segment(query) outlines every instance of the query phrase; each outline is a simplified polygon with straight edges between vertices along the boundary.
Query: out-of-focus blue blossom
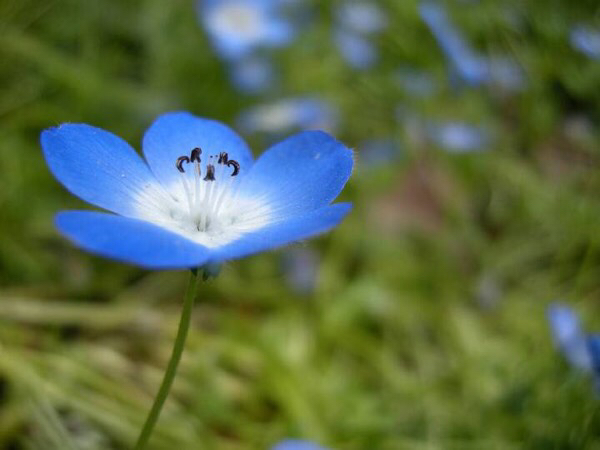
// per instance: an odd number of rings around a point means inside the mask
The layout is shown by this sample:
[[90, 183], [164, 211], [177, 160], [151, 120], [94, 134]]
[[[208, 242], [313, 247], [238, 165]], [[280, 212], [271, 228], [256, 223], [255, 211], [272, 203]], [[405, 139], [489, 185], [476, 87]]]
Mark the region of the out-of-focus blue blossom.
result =
[[516, 91], [522, 89], [525, 84], [524, 74], [519, 66], [509, 58], [493, 56], [488, 58], [475, 52], [468, 44], [459, 31], [449, 20], [446, 10], [439, 3], [432, 1], [422, 1], [419, 7], [421, 17], [435, 37], [450, 63], [452, 68], [452, 75], [456, 75], [462, 82], [475, 86], [486, 84], [495, 85], [507, 91]]
[[372, 168], [386, 165], [399, 159], [400, 155], [400, 149], [397, 142], [390, 138], [378, 138], [367, 140], [358, 145], [358, 156], [361, 166]]
[[309, 441], [296, 439], [286, 439], [273, 446], [271, 450], [329, 450], [326, 448]]
[[231, 63], [230, 72], [231, 81], [236, 88], [241, 91], [250, 94], [254, 94], [263, 92], [273, 85], [275, 78], [274, 69], [270, 60], [265, 57], [255, 56], [251, 56]]
[[294, 29], [290, 21], [286, 20], [281, 13], [284, 2], [277, 0], [200, 0], [197, 4], [198, 15], [214, 46], [222, 58], [229, 60], [239, 59], [248, 55], [259, 48], [281, 47], [289, 43], [294, 34]]
[[429, 73], [419, 69], [405, 66], [398, 69], [396, 73], [396, 78], [404, 91], [412, 95], [420, 97], [428, 97], [434, 94], [437, 88], [435, 81]]
[[337, 113], [329, 103], [315, 98], [287, 98], [272, 103], [255, 106], [243, 112], [238, 118], [237, 122], [240, 128], [248, 133], [259, 132], [276, 134], [296, 129], [319, 129], [333, 131], [337, 124]]
[[348, 203], [330, 204], [340, 192], [351, 174], [353, 163], [352, 151], [323, 131], [304, 131], [275, 144], [255, 162], [247, 144], [229, 127], [216, 121], [197, 117], [185, 112], [171, 112], [160, 116], [145, 133], [142, 146], [145, 160], [126, 142], [109, 132], [84, 124], [66, 124], [42, 131], [41, 143], [46, 161], [54, 176], [71, 192], [86, 201], [109, 212], [87, 211], [62, 211], [55, 218], [56, 227], [78, 246], [99, 255], [153, 269], [216, 267], [223, 262], [281, 246], [325, 232], [336, 226], [352, 208]]
[[576, 49], [593, 59], [600, 59], [600, 29], [597, 29], [581, 25], [576, 27], [571, 31], [570, 36], [571, 45]]
[[382, 30], [387, 24], [384, 14], [378, 5], [373, 2], [352, 1], [340, 4], [336, 12], [336, 24], [334, 32], [334, 41], [345, 61], [352, 67], [358, 70], [364, 70], [375, 64], [379, 56], [377, 48], [369, 36]]
[[335, 31], [334, 36], [335, 41], [340, 53], [346, 62], [352, 67], [359, 70], [364, 70], [374, 65], [378, 58], [378, 51], [374, 44], [363, 35], [350, 31], [340, 29]]
[[485, 150], [489, 142], [489, 138], [487, 132], [479, 127], [462, 122], [448, 122], [439, 124], [428, 124], [427, 129], [429, 138], [435, 142], [438, 146], [452, 153], [464, 153]]
[[596, 392], [600, 394], [600, 334], [596, 333], [586, 333], [582, 330], [579, 319], [573, 310], [566, 305], [554, 304], [548, 309], [547, 314], [555, 343], [557, 347], [563, 354], [566, 360], [575, 368], [593, 376]]
[[[578, 318], [572, 309], [564, 305], [555, 304], [548, 309], [547, 314], [555, 343], [572, 366], [585, 371], [590, 371], [593, 366], [592, 356], [588, 342], [588, 338], [582, 329]], [[593, 347], [596, 348], [597, 342], [594, 337]]]
[[[593, 370], [596, 375], [597, 382], [600, 381], [600, 334], [595, 333], [588, 335], [587, 343]], [[600, 384], [597, 385], [600, 387]]]
[[421, 17], [430, 29], [433, 34], [452, 65], [454, 71], [467, 83], [474, 85], [479, 85], [489, 80], [488, 65], [485, 59], [473, 51], [456, 28], [452, 25], [448, 19], [446, 11], [438, 2], [424, 1], [419, 6], [419, 10]]
[[315, 289], [320, 261], [319, 254], [314, 250], [308, 247], [297, 247], [289, 249], [283, 253], [282, 260], [282, 266], [286, 281], [293, 291], [302, 295], [307, 295], [312, 293]]
[[369, 34], [378, 32], [384, 29], [387, 24], [386, 18], [383, 12], [375, 2], [355, 1], [350, 1], [340, 5], [336, 11], [340, 26], [348, 30], [363, 34]]

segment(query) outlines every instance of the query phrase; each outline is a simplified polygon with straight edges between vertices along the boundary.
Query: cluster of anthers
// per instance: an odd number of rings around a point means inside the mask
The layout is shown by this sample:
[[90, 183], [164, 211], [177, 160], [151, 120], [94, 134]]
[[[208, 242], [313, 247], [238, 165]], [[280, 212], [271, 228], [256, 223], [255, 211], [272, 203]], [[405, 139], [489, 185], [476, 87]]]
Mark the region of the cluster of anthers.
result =
[[[205, 167], [204, 177], [202, 177], [202, 150], [197, 146], [191, 151], [190, 156], [183, 155], [177, 158], [175, 165], [176, 169], [182, 174], [181, 180], [187, 201], [190, 217], [195, 224], [197, 231], [203, 232], [215, 227], [211, 222], [218, 217], [226, 196], [232, 196], [232, 179], [240, 173], [240, 165], [237, 161], [228, 158], [228, 152], [222, 152], [217, 155], [210, 155]], [[193, 164], [194, 184], [192, 187], [185, 173], [184, 164]], [[219, 182], [223, 177], [227, 177], [223, 182]]]

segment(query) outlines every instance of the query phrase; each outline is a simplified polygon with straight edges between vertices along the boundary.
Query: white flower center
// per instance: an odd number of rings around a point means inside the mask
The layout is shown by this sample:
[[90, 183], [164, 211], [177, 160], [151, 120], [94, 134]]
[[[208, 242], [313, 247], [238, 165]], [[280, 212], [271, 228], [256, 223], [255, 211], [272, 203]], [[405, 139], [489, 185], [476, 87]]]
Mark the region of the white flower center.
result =
[[228, 35], [232, 35], [245, 40], [255, 40], [259, 39], [263, 32], [265, 27], [263, 17], [260, 11], [256, 8], [242, 2], [237, 3], [230, 3], [214, 9], [209, 17], [209, 22], [214, 32], [218, 34]]
[[198, 147], [192, 151], [190, 155], [178, 158], [172, 170], [178, 170], [180, 174], [179, 180], [166, 187], [167, 195], [156, 195], [157, 190], [154, 186], [143, 192], [138, 200], [138, 214], [141, 218], [174, 232], [209, 248], [221, 246], [239, 238], [243, 234], [262, 228], [271, 221], [270, 209], [265, 199], [248, 197], [239, 191], [240, 181], [240, 165], [235, 160], [229, 160], [226, 152], [215, 155], [201, 156], [201, 151]]

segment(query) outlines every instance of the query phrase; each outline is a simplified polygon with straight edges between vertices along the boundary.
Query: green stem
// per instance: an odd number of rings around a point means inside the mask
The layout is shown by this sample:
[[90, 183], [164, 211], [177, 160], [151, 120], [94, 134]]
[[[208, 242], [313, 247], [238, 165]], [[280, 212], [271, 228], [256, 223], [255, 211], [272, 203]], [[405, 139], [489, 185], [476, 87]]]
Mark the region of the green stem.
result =
[[191, 274], [185, 295], [183, 307], [177, 334], [170, 359], [158, 392], [156, 396], [152, 407], [148, 415], [135, 446], [135, 450], [141, 450], [145, 447], [150, 437], [172, 385], [185, 343], [191, 319], [192, 311], [199, 281], [201, 276], [199, 270], [194, 270]]

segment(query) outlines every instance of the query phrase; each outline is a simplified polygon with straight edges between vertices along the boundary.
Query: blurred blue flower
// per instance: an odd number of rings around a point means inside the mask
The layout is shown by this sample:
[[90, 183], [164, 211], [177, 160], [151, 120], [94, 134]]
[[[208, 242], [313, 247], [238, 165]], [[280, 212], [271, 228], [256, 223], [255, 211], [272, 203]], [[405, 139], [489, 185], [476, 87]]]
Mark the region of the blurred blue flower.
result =
[[576, 49], [593, 59], [600, 59], [600, 30], [589, 27], [590, 26], [579, 25], [571, 30], [570, 37], [571, 45]]
[[319, 255], [315, 250], [307, 247], [294, 247], [284, 252], [282, 256], [282, 266], [286, 281], [292, 290], [301, 295], [307, 295], [312, 293], [315, 288], [317, 279], [320, 260]]
[[280, 0], [202, 0], [197, 2], [197, 9], [200, 21], [206, 30], [214, 46], [222, 58], [230, 60], [242, 58], [259, 48], [281, 47], [290, 42], [294, 34], [294, 29], [291, 23], [283, 17], [282, 10], [284, 2]]
[[230, 75], [233, 85], [242, 92], [250, 94], [255, 94], [263, 92], [273, 85], [275, 78], [274, 70], [271, 61], [265, 57], [254, 56], [250, 56], [231, 63], [230, 71]]
[[438, 2], [424, 1], [419, 4], [419, 10], [421, 17], [430, 29], [450, 62], [455, 72], [468, 84], [477, 85], [484, 83], [489, 79], [488, 66], [485, 58], [478, 55], [470, 48], [457, 29], [452, 25], [448, 19], [446, 11]]
[[400, 149], [397, 142], [390, 138], [374, 138], [364, 141], [358, 145], [358, 157], [361, 164], [360, 165], [368, 168], [372, 168], [386, 165], [399, 159], [400, 153]]
[[452, 153], [464, 153], [485, 150], [489, 142], [488, 134], [481, 128], [462, 122], [448, 122], [439, 124], [429, 124], [427, 128], [429, 138], [433, 140], [439, 147], [443, 148]]
[[241, 113], [237, 120], [239, 127], [247, 133], [262, 132], [275, 134], [297, 129], [321, 129], [331, 131], [335, 129], [337, 122], [337, 114], [330, 104], [322, 100], [298, 97], [279, 100], [273, 103], [257, 105]]
[[587, 344], [590, 355], [591, 362], [593, 371], [596, 376], [596, 381], [597, 387], [600, 392], [600, 334], [598, 333], [588, 334], [587, 340]]
[[374, 65], [378, 58], [378, 51], [374, 44], [370, 42], [367, 38], [360, 34], [342, 29], [334, 31], [334, 40], [344, 60], [352, 67], [359, 70], [364, 70]]
[[484, 84], [491, 84], [499, 87], [507, 91], [514, 91], [522, 89], [525, 84], [525, 79], [521, 68], [509, 58], [493, 56], [488, 58], [475, 52], [468, 44], [459, 31], [449, 20], [445, 8], [436, 1], [421, 1], [419, 8], [421, 17], [431, 31], [451, 65], [453, 74], [457, 75], [460, 80], [470, 85], [476, 86]]
[[286, 439], [273, 446], [271, 450], [329, 450], [326, 448], [309, 441], [296, 439]]
[[[548, 309], [547, 314], [556, 346], [560, 350], [571, 365], [583, 371], [590, 371], [593, 366], [592, 354], [588, 342], [588, 336], [583, 332], [578, 318], [572, 309], [567, 306], [559, 304], [554, 304]], [[597, 343], [597, 338], [593, 336], [592, 343], [593, 349], [598, 350]]]
[[349, 1], [338, 6], [336, 12], [336, 23], [334, 31], [334, 41], [345, 61], [352, 67], [359, 70], [364, 70], [375, 64], [378, 58], [378, 50], [374, 43], [370, 41], [369, 36], [382, 30], [387, 24], [384, 13], [376, 3], [360, 1]]
[[353, 165], [352, 152], [326, 133], [317, 131], [298, 133], [271, 147], [255, 163], [247, 145], [235, 132], [220, 122], [196, 117], [186, 112], [171, 112], [158, 117], [145, 134], [142, 145], [146, 162], [123, 140], [107, 131], [84, 124], [65, 124], [42, 132], [41, 143], [46, 161], [53, 174], [69, 191], [90, 203], [116, 214], [91, 211], [63, 211], [56, 216], [56, 224], [59, 230], [76, 244], [91, 252], [148, 268], [183, 268], [210, 265], [277, 247], [327, 231], [338, 224], [352, 207], [346, 203], [331, 204], [349, 178]]
[[387, 21], [383, 12], [377, 4], [373, 2], [359, 1], [349, 1], [340, 5], [336, 10], [337, 16], [340, 26], [348, 30], [363, 34], [369, 34], [378, 32], [384, 29], [387, 25]]

